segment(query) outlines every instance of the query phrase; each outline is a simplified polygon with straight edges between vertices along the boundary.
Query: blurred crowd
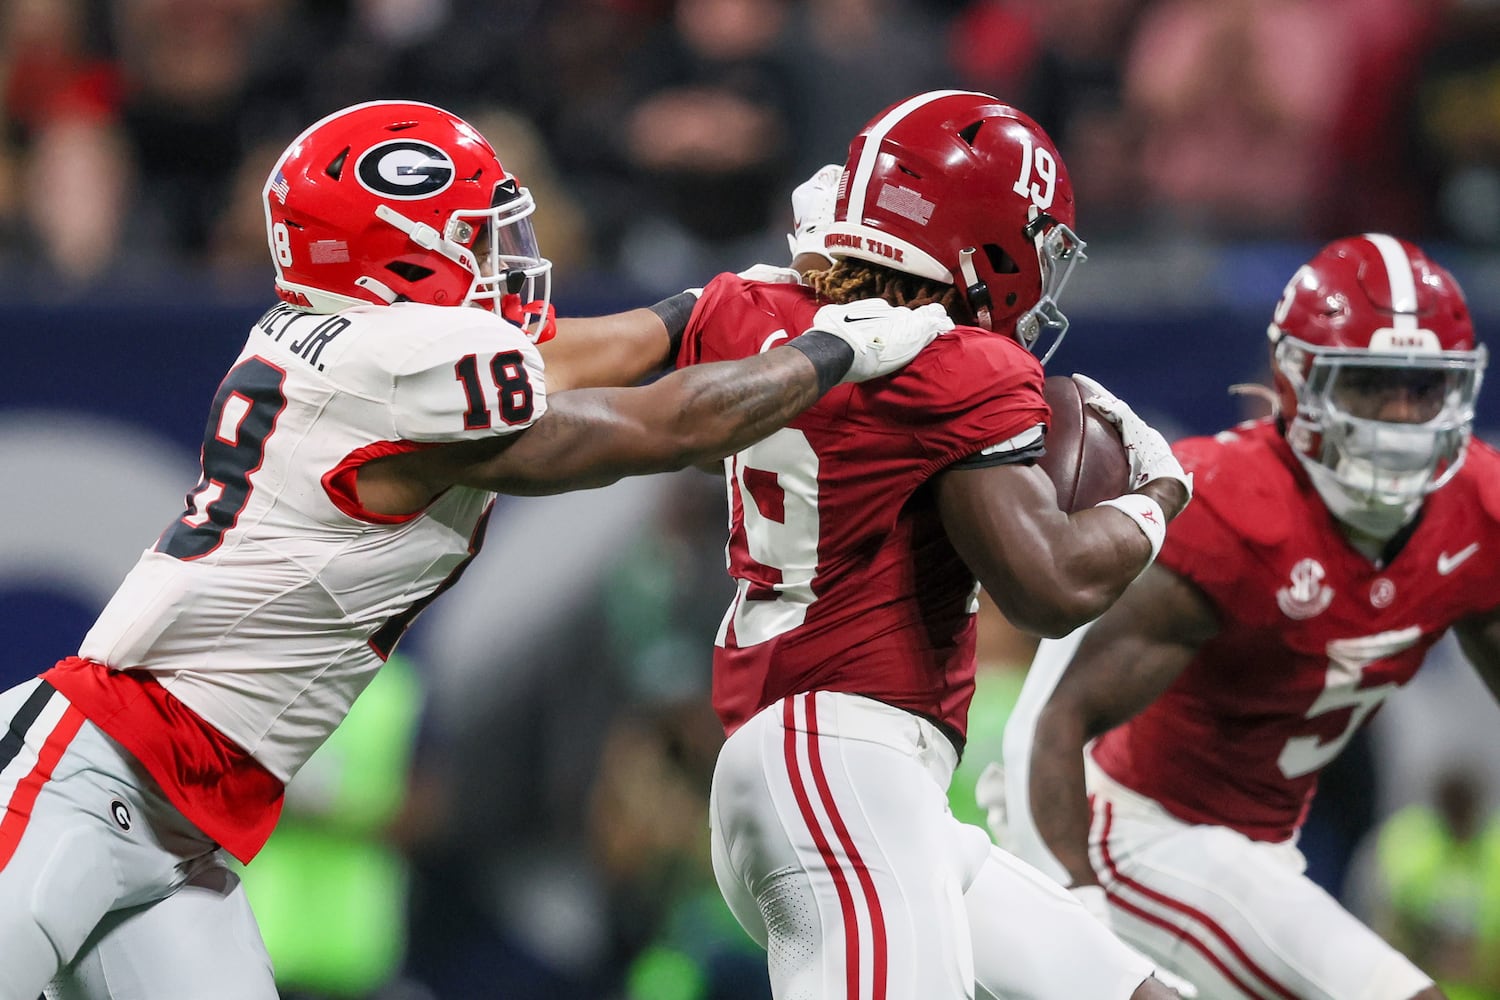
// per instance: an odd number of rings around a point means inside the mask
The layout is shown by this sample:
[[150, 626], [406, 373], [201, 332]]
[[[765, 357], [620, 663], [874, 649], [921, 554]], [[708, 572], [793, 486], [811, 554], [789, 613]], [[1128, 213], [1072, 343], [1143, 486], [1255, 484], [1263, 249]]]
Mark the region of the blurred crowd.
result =
[[694, 283], [712, 270], [780, 252], [788, 187], [824, 162], [841, 159], [849, 136], [880, 106], [930, 86], [982, 89], [1029, 110], [1057, 140], [1072, 170], [1084, 234], [1323, 240], [1356, 229], [1387, 229], [1415, 239], [1500, 248], [1500, 4], [1484, 0], [11, 0], [0, 6], [0, 260], [12, 268], [48, 270], [79, 286], [207, 266], [224, 281], [263, 280], [263, 235], [257, 196], [272, 158], [304, 125], [345, 104], [383, 96], [430, 100], [477, 122], [543, 206], [536, 219], [562, 289], [602, 272], [648, 291]]
[[[848, 139], [879, 108], [925, 88], [986, 90], [1029, 111], [1056, 138], [1072, 174], [1085, 239], [1322, 240], [1357, 230], [1384, 229], [1424, 242], [1500, 252], [1500, 0], [5, 0], [0, 7], [0, 268], [8, 285], [76, 297], [177, 280], [270, 296], [260, 191], [276, 154], [310, 122], [351, 102], [396, 97], [435, 102], [475, 122], [536, 197], [538, 241], [554, 263], [558, 301], [598, 280], [645, 295], [674, 292], [721, 270], [785, 258], [789, 188], [824, 162], [842, 160]], [[388, 898], [361, 904], [393, 941], [378, 978], [312, 969], [288, 996], [720, 1000], [768, 997], [763, 958], [722, 908], [708, 871], [705, 794], [721, 735], [707, 703], [707, 648], [731, 589], [722, 567], [723, 487], [707, 475], [669, 476], [649, 523], [633, 525], [562, 628], [528, 640], [547, 657], [506, 686], [481, 726], [453, 728], [432, 708], [388, 766], [413, 773], [370, 790], [361, 828], [336, 832], [394, 849], [381, 864]], [[1472, 773], [1365, 850], [1388, 890], [1370, 902], [1413, 947], [1438, 940], [1447, 963], [1500, 933], [1500, 840], [1475, 812]], [[991, 754], [1030, 648], [989, 611], [978, 733]], [[1443, 839], [1491, 844], [1476, 855], [1467, 937], [1453, 930], [1455, 906], [1390, 845], [1421, 840], [1430, 871], [1463, 869]], [[1332, 853], [1330, 886], [1379, 817], [1369, 808]], [[313, 957], [337, 957], [333, 941], [321, 941]]]

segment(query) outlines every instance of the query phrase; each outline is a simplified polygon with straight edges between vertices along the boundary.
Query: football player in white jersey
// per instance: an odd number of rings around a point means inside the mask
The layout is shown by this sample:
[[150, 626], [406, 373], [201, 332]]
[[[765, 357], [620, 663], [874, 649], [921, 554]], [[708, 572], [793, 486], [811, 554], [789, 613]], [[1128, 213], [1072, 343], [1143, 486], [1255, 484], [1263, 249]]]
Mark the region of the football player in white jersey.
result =
[[219, 848], [249, 863], [276, 823], [284, 785], [338, 724], [415, 616], [453, 581], [478, 550], [495, 493], [553, 493], [721, 458], [777, 429], [836, 384], [893, 372], [951, 324], [938, 308], [912, 311], [869, 302], [829, 308], [787, 345], [735, 363], [700, 366], [634, 389], [572, 388], [633, 383], [668, 360], [693, 308], [691, 295], [612, 317], [564, 322], [551, 368], [534, 342], [553, 332], [548, 263], [534, 245], [531, 197], [469, 124], [431, 105], [375, 101], [331, 114], [295, 139], [272, 169], [263, 196], [280, 304], [259, 320], [212, 401], [203, 442], [202, 476], [181, 513], [143, 554], [73, 656], [0, 696], [0, 926], [0, 999], [142, 997], [158, 1000], [276, 1000], [272, 971], [242, 891]]

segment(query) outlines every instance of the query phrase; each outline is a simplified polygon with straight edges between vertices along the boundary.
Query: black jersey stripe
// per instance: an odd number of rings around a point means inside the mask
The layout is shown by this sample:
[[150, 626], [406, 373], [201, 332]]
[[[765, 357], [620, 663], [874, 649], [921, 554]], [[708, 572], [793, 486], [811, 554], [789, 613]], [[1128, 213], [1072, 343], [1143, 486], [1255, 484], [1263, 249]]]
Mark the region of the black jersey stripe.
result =
[[9, 722], [8, 730], [0, 741], [0, 772], [4, 771], [12, 762], [24, 744], [24, 738], [56, 691], [51, 684], [43, 679]]

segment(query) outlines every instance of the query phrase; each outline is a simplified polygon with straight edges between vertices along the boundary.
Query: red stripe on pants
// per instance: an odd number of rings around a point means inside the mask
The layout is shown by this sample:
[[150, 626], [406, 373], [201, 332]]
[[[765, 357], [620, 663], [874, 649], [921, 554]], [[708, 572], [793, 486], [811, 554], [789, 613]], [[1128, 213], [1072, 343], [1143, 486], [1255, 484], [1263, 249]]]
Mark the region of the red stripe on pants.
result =
[[822, 766], [817, 738], [816, 705], [814, 693], [807, 696], [807, 727], [809, 731], [809, 760], [820, 797], [842, 847], [854, 868], [864, 895], [871, 922], [873, 958], [872, 985], [872, 1000], [885, 1000], [887, 991], [888, 959], [885, 925], [879, 899], [871, 876], [859, 853], [835, 803]]
[[797, 731], [795, 727], [794, 700], [790, 697], [784, 701], [784, 754], [792, 790], [800, 811], [823, 861], [833, 878], [844, 920], [847, 1000], [859, 1000], [859, 952], [858, 927], [852, 895], [848, 882], [815, 815], [801, 774], [796, 751]]
[[0, 823], [0, 870], [4, 869], [13, 857], [31, 817], [33, 808], [44, 784], [51, 778], [53, 769], [85, 720], [84, 715], [75, 707], [69, 705], [44, 742], [35, 765], [29, 773], [19, 781], [6, 807], [5, 814]]
[[[1199, 923], [1225, 946], [1238, 960], [1274, 994], [1288, 1000], [1298, 1000], [1297, 995], [1283, 986], [1257, 965], [1229, 934], [1208, 915], [1186, 903], [1172, 898], [1122, 874], [1116, 865], [1109, 848], [1108, 838], [1112, 824], [1112, 804], [1107, 801], [1104, 805], [1105, 822], [1101, 835], [1101, 851], [1104, 863], [1113, 880], [1170, 909], [1174, 910]], [[1111, 885], [1108, 895], [1110, 902], [1148, 922], [1169, 931], [1195, 949], [1243, 992], [1252, 997], [1260, 995], [1235, 976], [1218, 956], [1211, 953], [1210, 945], [1195, 937], [1186, 929], [1154, 916], [1118, 896]]]

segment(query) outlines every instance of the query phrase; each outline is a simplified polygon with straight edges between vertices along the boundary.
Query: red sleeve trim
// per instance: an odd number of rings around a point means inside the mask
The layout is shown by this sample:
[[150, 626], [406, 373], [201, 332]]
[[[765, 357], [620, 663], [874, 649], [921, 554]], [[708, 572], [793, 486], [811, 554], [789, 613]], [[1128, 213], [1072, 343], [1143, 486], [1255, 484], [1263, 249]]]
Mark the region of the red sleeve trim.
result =
[[373, 524], [391, 525], [407, 523], [423, 514], [422, 510], [402, 515], [390, 515], [373, 512], [364, 507], [359, 499], [357, 489], [357, 473], [362, 465], [377, 458], [414, 452], [437, 446], [435, 444], [406, 441], [382, 441], [356, 449], [322, 477], [322, 485], [331, 502], [343, 513], [357, 520]]

